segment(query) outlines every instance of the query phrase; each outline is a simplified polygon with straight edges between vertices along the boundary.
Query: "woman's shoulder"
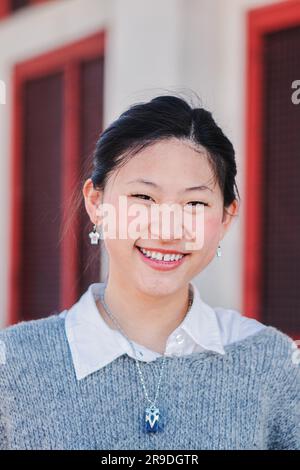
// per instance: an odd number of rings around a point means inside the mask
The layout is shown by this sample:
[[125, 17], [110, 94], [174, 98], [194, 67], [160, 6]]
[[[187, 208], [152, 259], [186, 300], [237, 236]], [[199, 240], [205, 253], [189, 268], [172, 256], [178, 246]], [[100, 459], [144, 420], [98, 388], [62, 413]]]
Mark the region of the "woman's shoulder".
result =
[[233, 350], [237, 347], [258, 346], [260, 349], [271, 350], [273, 358], [285, 360], [295, 356], [300, 350], [297, 350], [297, 343], [287, 333], [274, 326], [266, 324], [256, 319], [247, 316], [237, 310], [220, 307], [214, 307], [215, 311], [224, 344], [228, 349]]
[[237, 311], [218, 308], [219, 319], [223, 314], [223, 320], [220, 321], [220, 329], [222, 330], [223, 336], [227, 336], [227, 342], [224, 347], [228, 352], [237, 353], [241, 353], [251, 352], [252, 357], [256, 354], [258, 360], [263, 362], [265, 367], [279, 371], [288, 370], [295, 369], [298, 365], [298, 374], [300, 370], [300, 349], [298, 349], [297, 344], [287, 333], [274, 326], [265, 324], [244, 315]]
[[58, 330], [59, 330], [64, 321], [65, 310], [64, 312], [54, 314], [47, 317], [33, 320], [25, 321], [20, 321], [20, 322], [6, 327], [0, 331], [0, 338], [3, 342], [3, 340], [13, 341], [17, 340], [21, 344], [29, 339], [32, 341], [39, 340], [40, 336], [44, 336], [45, 333], [52, 335]]
[[230, 344], [244, 339], [256, 333], [265, 329], [269, 325], [267, 325], [256, 319], [248, 317], [237, 310], [223, 307], [214, 307], [214, 309], [220, 330], [222, 338], [224, 344]]
[[63, 313], [53, 315], [40, 319], [28, 321], [23, 321], [0, 330], [0, 377], [4, 372], [14, 368], [27, 367], [32, 363], [35, 363], [49, 360], [51, 355], [55, 355], [61, 348], [64, 341], [64, 317]]

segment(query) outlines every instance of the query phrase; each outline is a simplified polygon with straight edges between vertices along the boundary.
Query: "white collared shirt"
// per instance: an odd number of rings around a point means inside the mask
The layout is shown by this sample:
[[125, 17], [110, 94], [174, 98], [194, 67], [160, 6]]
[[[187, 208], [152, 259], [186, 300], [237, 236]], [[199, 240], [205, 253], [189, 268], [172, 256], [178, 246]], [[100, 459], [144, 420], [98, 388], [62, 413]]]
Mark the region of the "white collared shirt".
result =
[[[99, 298], [101, 290], [105, 287], [105, 282], [92, 283], [80, 298], [71, 308], [60, 313], [65, 319], [65, 327], [77, 379], [79, 380], [98, 370], [125, 353], [134, 358], [132, 349], [126, 338], [117, 330], [111, 328], [103, 318], [98, 309], [96, 302]], [[265, 327], [263, 323], [245, 316], [237, 311], [220, 307], [213, 308], [204, 302], [194, 281], [190, 281], [190, 287], [193, 292], [193, 302], [188, 312], [182, 322], [169, 336], [167, 340], [165, 353], [167, 356], [184, 355], [199, 351], [210, 350], [225, 355], [224, 345], [240, 340], [252, 334]], [[161, 354], [132, 341], [137, 354], [137, 358], [142, 361], [151, 361], [162, 355]]]

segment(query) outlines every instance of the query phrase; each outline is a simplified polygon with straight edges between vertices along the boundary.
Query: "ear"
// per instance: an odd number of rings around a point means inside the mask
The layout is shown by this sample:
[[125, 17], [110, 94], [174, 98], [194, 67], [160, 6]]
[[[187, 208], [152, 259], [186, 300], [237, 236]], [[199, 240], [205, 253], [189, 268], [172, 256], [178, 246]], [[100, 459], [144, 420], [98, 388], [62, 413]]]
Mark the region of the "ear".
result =
[[92, 223], [98, 225], [101, 223], [99, 216], [100, 214], [99, 207], [102, 201], [103, 193], [100, 189], [94, 189], [93, 183], [90, 177], [85, 182], [83, 186], [82, 191], [84, 197], [85, 207]]
[[235, 199], [230, 205], [230, 206], [225, 209], [224, 207], [223, 210], [223, 216], [221, 229], [220, 236], [220, 240], [222, 240], [227, 232], [235, 216], [238, 215], [239, 204], [237, 200]]

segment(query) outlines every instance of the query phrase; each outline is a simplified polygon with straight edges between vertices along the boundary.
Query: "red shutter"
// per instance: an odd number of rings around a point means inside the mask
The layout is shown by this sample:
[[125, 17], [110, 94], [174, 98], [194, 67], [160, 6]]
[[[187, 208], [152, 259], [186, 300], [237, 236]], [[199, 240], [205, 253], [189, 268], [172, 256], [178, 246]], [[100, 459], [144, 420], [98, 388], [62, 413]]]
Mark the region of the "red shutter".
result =
[[104, 33], [99, 33], [17, 65], [14, 74], [14, 90], [12, 184], [12, 211], [11, 242], [9, 323], [46, 316], [70, 307], [86, 289], [90, 283], [100, 281], [100, 250], [90, 244], [88, 234], [93, 227], [85, 211], [83, 195], [80, 208], [73, 221], [71, 228], [61, 240], [65, 211], [75, 188], [82, 186], [85, 177], [89, 177], [92, 166], [92, 151], [102, 129]]
[[277, 327], [296, 339], [300, 334], [300, 319], [299, 315], [300, 299], [299, 287], [300, 267], [299, 241], [300, 237], [300, 219], [298, 182], [300, 175], [299, 157], [300, 139], [299, 125], [300, 121], [300, 106], [292, 103], [293, 81], [299, 79], [300, 63], [300, 0], [276, 3], [251, 10], [247, 17], [247, 100], [246, 166], [245, 229], [244, 298], [243, 310], [245, 314]]
[[61, 221], [60, 205], [61, 201], [62, 151], [63, 73], [53, 75], [30, 81], [24, 84], [24, 110], [23, 119], [24, 131], [23, 186], [22, 228], [21, 245], [22, 260], [20, 276], [21, 280], [21, 291], [22, 319], [37, 318], [44, 312], [50, 312], [59, 306], [60, 258], [57, 248], [57, 235]]
[[300, 194], [299, 190], [300, 172], [300, 107], [292, 103], [291, 96], [293, 91], [291, 85], [296, 78], [300, 79], [300, 24], [299, 27], [279, 31], [266, 35], [264, 39], [264, 91], [263, 146], [264, 162], [263, 183], [264, 187], [263, 234], [263, 281], [262, 290], [263, 320], [285, 331], [300, 332]]

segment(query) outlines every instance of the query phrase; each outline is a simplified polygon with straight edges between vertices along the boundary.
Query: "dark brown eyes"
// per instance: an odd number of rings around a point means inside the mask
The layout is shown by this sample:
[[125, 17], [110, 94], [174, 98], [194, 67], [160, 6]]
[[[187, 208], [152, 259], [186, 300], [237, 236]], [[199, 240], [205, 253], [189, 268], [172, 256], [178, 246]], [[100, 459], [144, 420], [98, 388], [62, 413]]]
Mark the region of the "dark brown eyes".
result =
[[[132, 194], [129, 196], [140, 198], [146, 200], [152, 199], [153, 200], [150, 196], [143, 194], [139, 194], [140, 193], [136, 194]], [[208, 204], [201, 201], [191, 201], [187, 204], [192, 204], [192, 206], [200, 204], [203, 204], [204, 206], [208, 206]]]

